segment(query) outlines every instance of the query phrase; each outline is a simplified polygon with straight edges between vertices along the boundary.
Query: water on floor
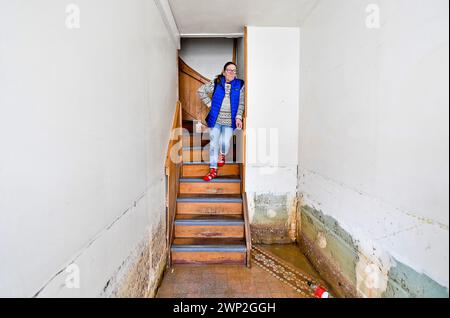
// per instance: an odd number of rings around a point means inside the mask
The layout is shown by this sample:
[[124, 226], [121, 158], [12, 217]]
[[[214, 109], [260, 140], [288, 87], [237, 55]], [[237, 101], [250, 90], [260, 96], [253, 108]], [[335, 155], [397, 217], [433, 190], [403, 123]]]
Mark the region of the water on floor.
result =
[[252, 254], [252, 264], [250, 268], [238, 265], [176, 265], [167, 270], [157, 293], [157, 298], [303, 298], [314, 297], [313, 292], [306, 283], [310, 281], [325, 287], [329, 288], [295, 244], [275, 244], [271, 245], [255, 245]]

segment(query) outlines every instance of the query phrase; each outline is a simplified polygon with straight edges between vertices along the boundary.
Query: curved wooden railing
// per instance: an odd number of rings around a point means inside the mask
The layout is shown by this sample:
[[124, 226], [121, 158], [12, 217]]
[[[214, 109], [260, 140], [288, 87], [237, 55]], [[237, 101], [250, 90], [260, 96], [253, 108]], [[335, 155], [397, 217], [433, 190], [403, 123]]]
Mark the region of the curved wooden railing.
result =
[[200, 86], [211, 81], [199, 73], [186, 64], [180, 57], [179, 59], [179, 98], [182, 104], [183, 116], [183, 120], [196, 120], [200, 121], [204, 124], [206, 124], [204, 120], [207, 116], [209, 109], [201, 101], [197, 94], [197, 91]]

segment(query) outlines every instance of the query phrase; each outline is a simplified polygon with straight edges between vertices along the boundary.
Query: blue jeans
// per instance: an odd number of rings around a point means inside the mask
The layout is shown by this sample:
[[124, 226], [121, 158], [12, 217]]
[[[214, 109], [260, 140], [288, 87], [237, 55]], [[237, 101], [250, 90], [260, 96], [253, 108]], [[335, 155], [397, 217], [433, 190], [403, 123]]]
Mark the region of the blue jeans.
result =
[[232, 127], [228, 126], [221, 125], [216, 123], [214, 127], [210, 129], [210, 168], [217, 168], [218, 157], [219, 155], [219, 151], [224, 154], [227, 155], [230, 147], [230, 141], [233, 135], [234, 131]]

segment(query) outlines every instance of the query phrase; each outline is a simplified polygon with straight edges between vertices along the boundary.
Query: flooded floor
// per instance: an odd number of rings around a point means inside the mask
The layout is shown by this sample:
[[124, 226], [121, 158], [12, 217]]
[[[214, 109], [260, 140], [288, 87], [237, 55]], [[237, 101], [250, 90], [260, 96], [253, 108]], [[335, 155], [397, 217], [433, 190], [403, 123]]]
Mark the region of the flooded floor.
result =
[[166, 272], [156, 297], [161, 298], [305, 298], [314, 297], [312, 290], [307, 285], [307, 281], [312, 281], [326, 287], [326, 285], [300, 250], [295, 244], [255, 245], [252, 252], [252, 264], [251, 268], [239, 265], [175, 265]]

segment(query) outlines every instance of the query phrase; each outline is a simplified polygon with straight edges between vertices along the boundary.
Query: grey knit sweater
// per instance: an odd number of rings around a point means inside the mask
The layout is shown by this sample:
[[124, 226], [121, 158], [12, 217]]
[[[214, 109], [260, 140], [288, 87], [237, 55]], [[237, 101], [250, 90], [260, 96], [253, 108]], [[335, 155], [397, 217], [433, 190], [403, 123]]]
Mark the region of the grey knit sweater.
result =
[[[230, 96], [231, 84], [225, 83], [225, 94], [218, 117], [216, 123], [227, 126], [232, 126], [231, 115], [231, 109]], [[213, 93], [214, 89], [214, 81], [205, 84], [200, 87], [197, 92], [199, 96], [202, 101], [207, 107], [211, 107], [211, 99], [209, 95]], [[245, 104], [245, 96], [244, 87], [242, 87], [240, 92], [240, 96], [239, 105], [237, 113], [236, 118], [242, 120]]]

